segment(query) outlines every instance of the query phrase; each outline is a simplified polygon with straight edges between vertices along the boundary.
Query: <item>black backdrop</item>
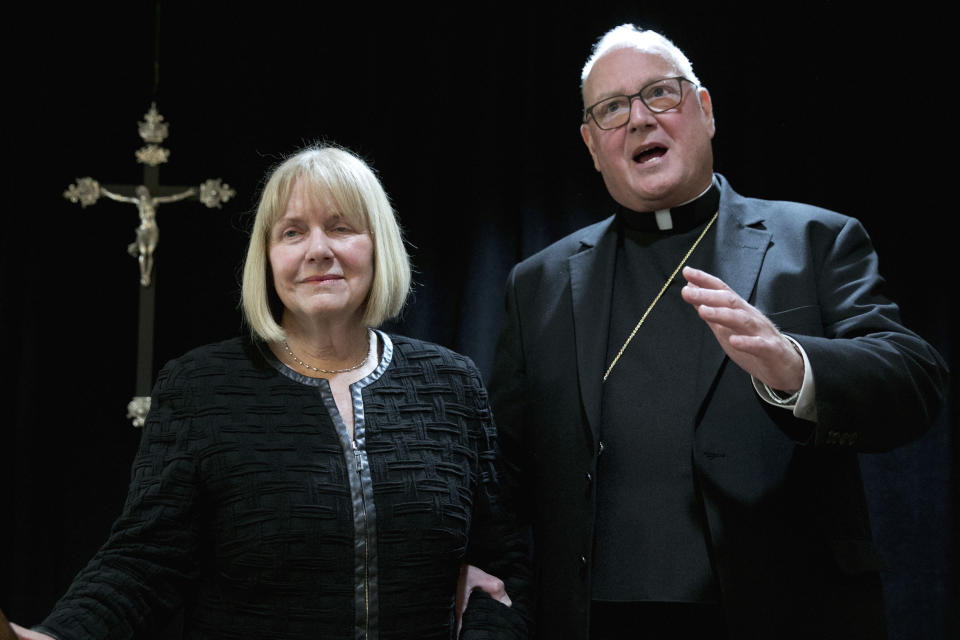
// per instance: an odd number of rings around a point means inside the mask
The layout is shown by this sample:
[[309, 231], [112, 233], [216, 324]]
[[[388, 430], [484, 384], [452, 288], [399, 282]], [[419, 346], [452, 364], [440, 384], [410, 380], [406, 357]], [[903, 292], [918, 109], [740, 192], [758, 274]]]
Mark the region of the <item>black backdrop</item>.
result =
[[[717, 120], [716, 165], [742, 194], [809, 202], [860, 217], [877, 245], [884, 273], [909, 325], [937, 346], [956, 368], [956, 324], [946, 309], [956, 294], [951, 197], [955, 188], [954, 117], [941, 16], [916, 3], [896, 14], [850, 14], [843, 3], [820, 0], [757, 11], [695, 8], [667, 2], [528, 5], [509, 3], [450, 8], [302, 5], [277, 1], [252, 7], [165, 4], [160, 12], [159, 87], [153, 92], [156, 14], [154, 2], [129, 2], [112, 8], [28, 6], [6, 12], [6, 205], [0, 273], [0, 324], [5, 340], [0, 473], [4, 542], [0, 559], [0, 607], [14, 621], [37, 623], [103, 539], [123, 500], [138, 433], [123, 416], [134, 387], [138, 267], [125, 251], [137, 222], [134, 207], [104, 200], [83, 210], [60, 196], [74, 179], [89, 175], [104, 183], [139, 183], [137, 124], [154, 98], [170, 126], [170, 161], [160, 172], [162, 184], [188, 185], [219, 176], [239, 192], [221, 211], [192, 203], [161, 205], [157, 269], [156, 366], [194, 346], [238, 333], [238, 273], [261, 177], [280, 156], [312, 141], [331, 140], [356, 150], [378, 170], [405, 228], [416, 270], [416, 290], [396, 330], [459, 349], [489, 371], [507, 270], [513, 263], [574, 229], [606, 216], [611, 205], [579, 139], [579, 71], [594, 39], [612, 25], [630, 21], [663, 31], [688, 53], [714, 100]], [[949, 605], [957, 602], [957, 411], [952, 403], [925, 439], [892, 453], [862, 457], [876, 536], [885, 555], [888, 606], [893, 638], [945, 638], [960, 627]]]

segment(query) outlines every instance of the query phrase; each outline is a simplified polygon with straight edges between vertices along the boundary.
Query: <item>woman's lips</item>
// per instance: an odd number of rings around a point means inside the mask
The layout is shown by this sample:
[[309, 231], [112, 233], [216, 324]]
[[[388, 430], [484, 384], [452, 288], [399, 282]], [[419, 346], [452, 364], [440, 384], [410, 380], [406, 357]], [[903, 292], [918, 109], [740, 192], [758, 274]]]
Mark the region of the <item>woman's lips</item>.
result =
[[338, 274], [326, 274], [324, 275], [312, 276], [304, 278], [302, 282], [307, 283], [321, 283], [330, 281], [339, 280], [343, 278], [343, 276]]

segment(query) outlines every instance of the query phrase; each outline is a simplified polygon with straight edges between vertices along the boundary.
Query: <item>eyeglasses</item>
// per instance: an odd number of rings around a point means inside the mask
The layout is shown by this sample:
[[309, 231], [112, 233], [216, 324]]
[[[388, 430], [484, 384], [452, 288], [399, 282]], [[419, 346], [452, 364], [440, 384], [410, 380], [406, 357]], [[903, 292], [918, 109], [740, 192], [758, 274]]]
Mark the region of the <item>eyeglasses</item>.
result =
[[661, 113], [676, 108], [682, 101], [683, 97], [682, 82], [687, 82], [695, 86], [692, 82], [682, 77], [673, 77], [658, 80], [646, 85], [635, 94], [613, 96], [600, 101], [584, 110], [583, 124], [587, 123], [591, 117], [600, 129], [605, 130], [615, 129], [624, 125], [629, 121], [633, 99], [638, 98], [652, 113]]

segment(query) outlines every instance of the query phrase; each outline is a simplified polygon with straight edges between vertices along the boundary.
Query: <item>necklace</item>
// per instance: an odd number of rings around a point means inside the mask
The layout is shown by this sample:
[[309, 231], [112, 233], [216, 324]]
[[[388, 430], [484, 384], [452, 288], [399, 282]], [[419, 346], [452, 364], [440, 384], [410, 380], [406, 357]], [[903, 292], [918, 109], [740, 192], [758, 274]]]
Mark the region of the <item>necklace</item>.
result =
[[282, 343], [285, 350], [296, 363], [306, 368], [319, 373], [334, 374], [343, 373], [355, 370], [363, 366], [368, 360], [370, 356], [370, 350], [368, 349], [363, 358], [353, 366], [341, 369], [329, 370], [312, 366], [300, 360], [292, 351], [289, 346], [288, 342], [285, 339]]
[[607, 369], [603, 377], [603, 383], [607, 380], [612, 370], [651, 311], [665, 292], [703, 238], [717, 219], [719, 210], [711, 218], [702, 232], [684, 256], [676, 268], [666, 281], [662, 288], [647, 308], [636, 325], [633, 329]]

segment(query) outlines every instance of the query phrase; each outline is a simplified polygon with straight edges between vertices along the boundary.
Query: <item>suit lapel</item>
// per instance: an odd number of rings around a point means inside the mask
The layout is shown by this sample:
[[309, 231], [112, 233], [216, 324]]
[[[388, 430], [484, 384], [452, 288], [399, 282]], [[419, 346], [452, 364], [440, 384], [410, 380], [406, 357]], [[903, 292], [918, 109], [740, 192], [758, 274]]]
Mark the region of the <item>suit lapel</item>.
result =
[[[599, 427], [601, 404], [602, 376], [605, 369], [616, 243], [616, 235], [612, 229], [613, 217], [603, 223], [586, 228], [581, 241], [581, 250], [568, 258], [572, 298], [578, 374], [581, 400], [591, 430], [595, 436]], [[711, 242], [709, 263], [703, 268], [722, 280], [744, 299], [751, 302], [765, 254], [771, 243], [771, 234], [762, 226], [763, 218], [752, 210], [748, 201], [734, 192], [723, 178], [718, 176], [721, 186], [720, 212], [715, 232], [710, 234]], [[717, 375], [725, 355], [710, 330], [704, 324], [705, 339], [697, 373], [695, 398], [701, 404]]]
[[573, 307], [574, 327], [580, 395], [590, 428], [595, 436], [599, 427], [601, 398], [601, 384], [606, 356], [616, 244], [616, 234], [612, 228], [614, 217], [603, 223], [586, 228], [587, 233], [581, 239], [581, 251], [572, 255], [568, 259]]
[[[762, 225], [763, 218], [752, 212], [747, 201], [732, 190], [726, 181], [720, 178], [721, 189], [720, 212], [717, 222], [716, 233], [713, 237], [710, 263], [706, 270], [722, 280], [745, 300], [751, 301], [765, 255], [771, 241], [771, 234]], [[698, 372], [696, 399], [702, 401], [716, 377], [725, 355], [709, 328], [705, 325], [706, 338]]]

